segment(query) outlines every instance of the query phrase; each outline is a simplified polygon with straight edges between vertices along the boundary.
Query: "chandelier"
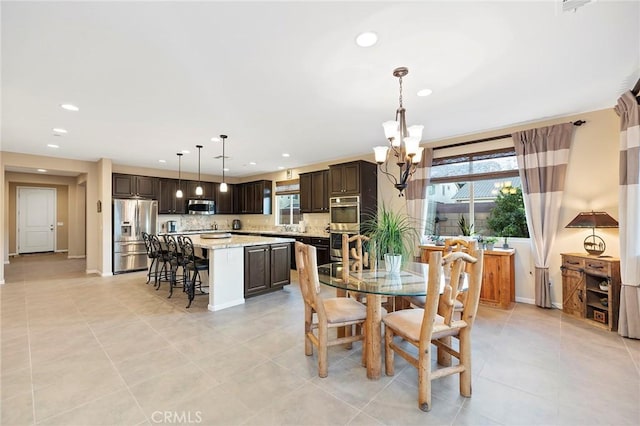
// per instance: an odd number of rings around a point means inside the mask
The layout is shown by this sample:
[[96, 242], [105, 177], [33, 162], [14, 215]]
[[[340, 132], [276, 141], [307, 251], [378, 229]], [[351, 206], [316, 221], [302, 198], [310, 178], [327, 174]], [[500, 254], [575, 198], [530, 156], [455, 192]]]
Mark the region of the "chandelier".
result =
[[201, 187], [200, 168], [200, 154], [201, 148], [204, 146], [200, 145], [195, 145], [198, 150], [198, 184], [195, 189], [195, 195], [198, 196], [202, 196], [204, 192], [202, 186]]
[[[404, 196], [403, 192], [406, 187], [409, 180], [416, 171], [417, 165], [421, 161], [422, 157], [423, 148], [419, 146], [422, 137], [423, 125], [414, 125], [407, 128], [406, 121], [405, 110], [403, 106], [402, 87], [402, 78], [408, 74], [408, 69], [405, 67], [398, 67], [393, 71], [393, 75], [399, 79], [399, 106], [396, 111], [396, 119], [392, 121], [383, 122], [384, 133], [389, 142], [389, 146], [378, 146], [374, 147], [375, 160], [378, 164], [380, 169], [387, 177], [399, 192], [399, 196]], [[399, 173], [398, 177], [389, 172], [389, 163], [393, 162], [399, 167]]]
[[177, 199], [178, 198], [183, 198], [183, 192], [181, 188], [181, 157], [184, 155], [181, 152], [176, 154], [178, 156], [179, 162], [179, 178], [177, 190], [175, 195]]

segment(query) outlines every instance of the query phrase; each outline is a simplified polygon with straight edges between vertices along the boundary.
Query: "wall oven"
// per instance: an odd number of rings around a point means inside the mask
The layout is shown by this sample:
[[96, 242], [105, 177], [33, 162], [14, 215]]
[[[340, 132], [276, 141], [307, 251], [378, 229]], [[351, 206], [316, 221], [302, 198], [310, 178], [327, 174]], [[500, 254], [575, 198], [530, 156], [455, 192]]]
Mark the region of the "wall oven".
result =
[[360, 232], [360, 201], [358, 196], [348, 196], [344, 197], [334, 197], [330, 198], [330, 232], [344, 232], [356, 234]]

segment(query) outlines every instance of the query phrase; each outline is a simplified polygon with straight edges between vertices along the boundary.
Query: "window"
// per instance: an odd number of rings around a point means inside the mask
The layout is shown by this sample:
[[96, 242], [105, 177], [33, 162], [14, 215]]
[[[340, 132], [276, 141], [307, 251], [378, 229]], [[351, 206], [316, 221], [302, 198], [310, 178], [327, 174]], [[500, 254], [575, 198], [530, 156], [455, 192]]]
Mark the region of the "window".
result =
[[427, 201], [427, 219], [426, 234], [439, 236], [470, 235], [528, 237], [521, 191], [521, 183], [514, 149], [510, 148], [434, 159], [432, 167]]
[[299, 180], [290, 180], [286, 181], [276, 182], [276, 225], [289, 225], [298, 224], [302, 218], [300, 210]]

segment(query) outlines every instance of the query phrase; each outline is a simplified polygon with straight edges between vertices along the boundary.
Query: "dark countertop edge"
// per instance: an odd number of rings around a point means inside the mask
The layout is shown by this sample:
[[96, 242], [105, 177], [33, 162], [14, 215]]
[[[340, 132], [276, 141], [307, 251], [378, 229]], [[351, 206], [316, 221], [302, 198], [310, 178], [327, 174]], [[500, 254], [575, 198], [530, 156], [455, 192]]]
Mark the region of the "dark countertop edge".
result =
[[325, 238], [329, 238], [329, 233], [323, 234], [324, 235], [317, 234], [294, 232], [263, 231], [243, 230], [184, 230], [186, 231], [168, 232], [163, 232], [156, 234], [160, 236], [167, 235], [192, 235], [199, 234], [222, 233], [229, 233], [241, 235], [257, 235], [285, 237], [296, 237]]

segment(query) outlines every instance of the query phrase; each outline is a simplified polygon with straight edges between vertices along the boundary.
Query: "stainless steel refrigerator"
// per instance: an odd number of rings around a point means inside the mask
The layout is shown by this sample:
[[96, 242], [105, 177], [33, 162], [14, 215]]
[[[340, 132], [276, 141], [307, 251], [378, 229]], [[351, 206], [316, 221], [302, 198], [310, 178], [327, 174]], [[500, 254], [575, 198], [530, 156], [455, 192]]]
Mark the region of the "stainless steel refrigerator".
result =
[[147, 269], [147, 255], [142, 233], [156, 234], [158, 209], [157, 200], [113, 199], [113, 273], [120, 273]]

